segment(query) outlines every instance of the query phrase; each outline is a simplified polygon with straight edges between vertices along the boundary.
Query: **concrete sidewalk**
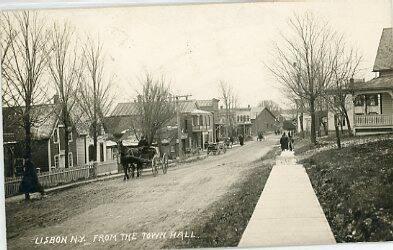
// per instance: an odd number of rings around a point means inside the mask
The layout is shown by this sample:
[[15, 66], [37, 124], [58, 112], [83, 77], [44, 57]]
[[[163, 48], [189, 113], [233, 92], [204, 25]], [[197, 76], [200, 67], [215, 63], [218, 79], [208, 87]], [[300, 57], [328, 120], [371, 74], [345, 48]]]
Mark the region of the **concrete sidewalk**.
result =
[[316, 196], [304, 167], [295, 163], [295, 159], [292, 152], [284, 152], [289, 154], [289, 156], [279, 156], [272, 170], [246, 229], [243, 234], [238, 247], [269, 246], [319, 245], [332, 244], [336, 243], [332, 232], [321, 207]]

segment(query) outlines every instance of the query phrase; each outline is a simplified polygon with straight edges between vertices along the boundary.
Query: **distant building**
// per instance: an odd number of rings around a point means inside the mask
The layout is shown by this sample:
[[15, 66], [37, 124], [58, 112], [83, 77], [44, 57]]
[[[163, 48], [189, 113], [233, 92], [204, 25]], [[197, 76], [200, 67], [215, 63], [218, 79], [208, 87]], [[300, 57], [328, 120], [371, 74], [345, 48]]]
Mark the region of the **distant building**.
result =
[[213, 141], [217, 141], [220, 138], [223, 131], [222, 121], [220, 119], [219, 100], [220, 99], [212, 98], [214, 99], [204, 100], [197, 100], [197, 104], [199, 108], [199, 109], [207, 111], [212, 113], [213, 115]]
[[262, 108], [262, 109], [256, 116], [253, 122], [252, 127], [253, 134], [255, 135], [259, 132], [271, 132], [277, 130], [280, 126], [279, 120], [275, 117], [273, 113], [267, 108]]
[[241, 135], [245, 138], [250, 137], [252, 136], [251, 129], [252, 125], [251, 120], [251, 107], [249, 106], [245, 108], [235, 108], [234, 110], [235, 118], [235, 122], [237, 129], [237, 136]]
[[[157, 144], [159, 141], [163, 151], [175, 158], [179, 152], [179, 140], [182, 140], [182, 152], [189, 152], [193, 148], [199, 148], [204, 149], [205, 142], [212, 143], [214, 138], [213, 126], [214, 128], [213, 117], [213, 113], [199, 108], [196, 100], [180, 100], [178, 101], [180, 116], [181, 138], [178, 138], [178, 128], [177, 119], [175, 116], [160, 132], [161, 138], [159, 139], [158, 137], [154, 139]], [[135, 137], [135, 132], [138, 133], [137, 128], [133, 124], [134, 119], [139, 119], [139, 115], [137, 111], [137, 103], [133, 102], [129, 102], [127, 103], [119, 103], [115, 108], [109, 117], [105, 118], [106, 126], [115, 140], [122, 140], [126, 139], [131, 140], [135, 140], [136, 145], [138, 138]], [[210, 105], [205, 105], [205, 110]]]

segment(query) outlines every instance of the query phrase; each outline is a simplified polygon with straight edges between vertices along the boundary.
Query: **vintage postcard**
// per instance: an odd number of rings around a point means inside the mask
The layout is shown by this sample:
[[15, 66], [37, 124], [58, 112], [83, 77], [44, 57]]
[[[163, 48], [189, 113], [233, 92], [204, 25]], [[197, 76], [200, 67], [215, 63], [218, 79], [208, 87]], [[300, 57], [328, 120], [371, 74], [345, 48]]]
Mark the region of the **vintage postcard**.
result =
[[336, 245], [344, 243], [377, 242], [376, 247], [387, 246], [393, 239], [393, 60], [392, 2], [388, 0], [342, 1], [274, 1], [146, 2], [139, 4], [122, 1], [110, 7], [111, 2], [71, 1], [62, 5], [4, 5], [0, 16], [2, 151], [6, 244], [8, 249], [132, 249], [307, 246]]

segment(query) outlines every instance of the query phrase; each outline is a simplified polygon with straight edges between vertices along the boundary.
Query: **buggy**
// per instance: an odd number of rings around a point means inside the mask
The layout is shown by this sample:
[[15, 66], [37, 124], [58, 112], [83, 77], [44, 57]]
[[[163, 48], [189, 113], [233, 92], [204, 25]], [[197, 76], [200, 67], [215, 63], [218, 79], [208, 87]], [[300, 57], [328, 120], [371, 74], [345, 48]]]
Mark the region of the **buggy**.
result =
[[222, 153], [226, 153], [226, 149], [227, 147], [225, 143], [223, 142], [218, 142], [216, 143], [212, 143], [208, 144], [207, 149], [207, 154], [213, 153], [214, 155]]
[[121, 162], [125, 174], [124, 179], [129, 179], [128, 172], [131, 169], [131, 175], [133, 179], [136, 170], [136, 174], [139, 178], [142, 174], [142, 170], [151, 168], [153, 176], [157, 176], [159, 167], [160, 167], [165, 175], [169, 164], [169, 159], [167, 154], [165, 152], [160, 158], [160, 153], [157, 147], [149, 146], [151, 147], [132, 147], [128, 149], [121, 145], [121, 149], [120, 153], [121, 157]]

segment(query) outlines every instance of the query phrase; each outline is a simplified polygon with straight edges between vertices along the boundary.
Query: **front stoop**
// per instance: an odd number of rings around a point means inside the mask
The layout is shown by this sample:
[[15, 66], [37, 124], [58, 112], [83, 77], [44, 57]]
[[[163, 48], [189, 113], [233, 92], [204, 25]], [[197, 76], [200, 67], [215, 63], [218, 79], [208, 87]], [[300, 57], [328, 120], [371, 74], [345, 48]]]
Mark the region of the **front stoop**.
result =
[[246, 229], [243, 234], [238, 246], [243, 247], [270, 246], [322, 245], [335, 244], [335, 239], [314, 191], [308, 176], [303, 166], [295, 163], [290, 158], [295, 156], [291, 155], [287, 161], [283, 160], [283, 156], [277, 159], [277, 164], [273, 167], [262, 193]]

